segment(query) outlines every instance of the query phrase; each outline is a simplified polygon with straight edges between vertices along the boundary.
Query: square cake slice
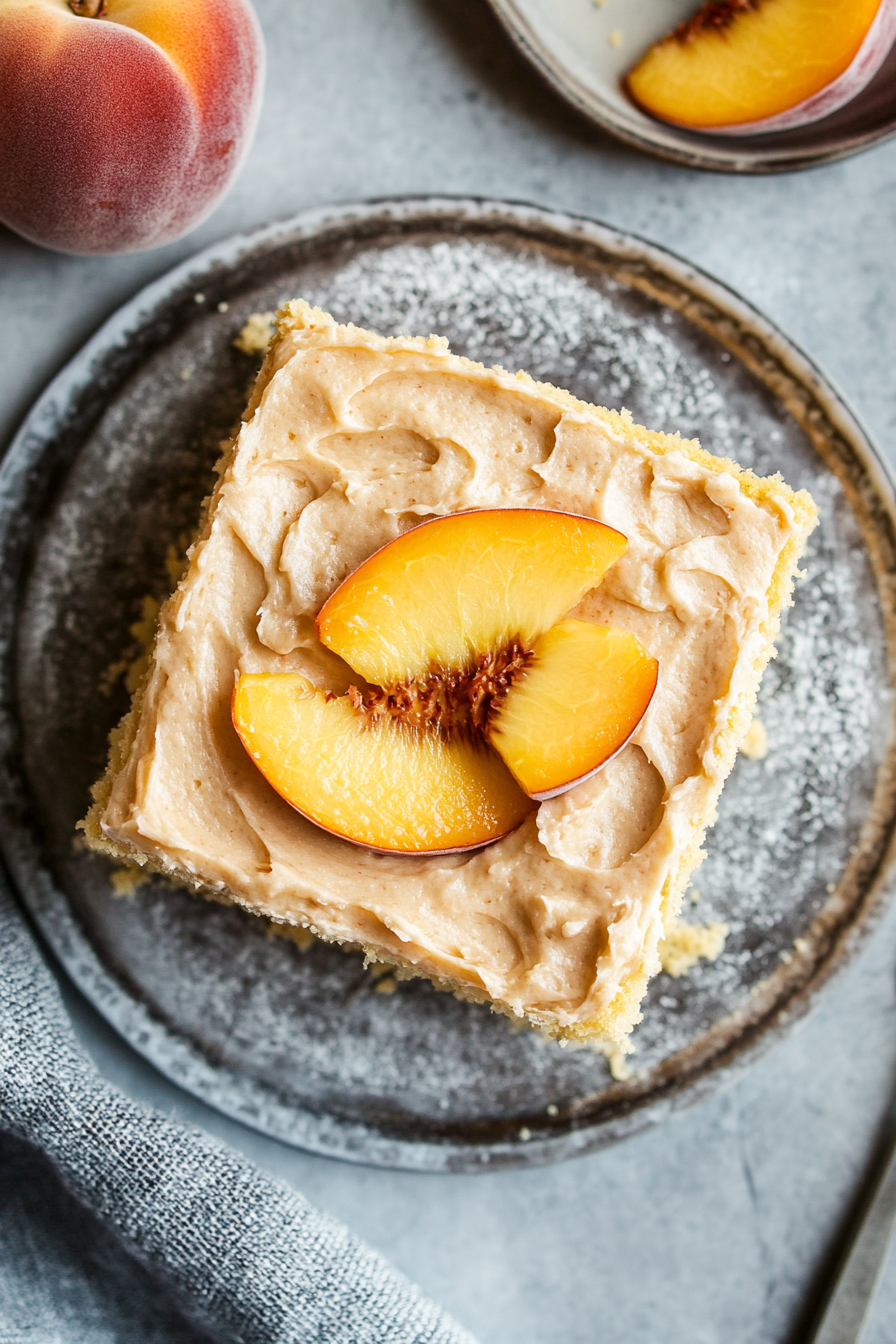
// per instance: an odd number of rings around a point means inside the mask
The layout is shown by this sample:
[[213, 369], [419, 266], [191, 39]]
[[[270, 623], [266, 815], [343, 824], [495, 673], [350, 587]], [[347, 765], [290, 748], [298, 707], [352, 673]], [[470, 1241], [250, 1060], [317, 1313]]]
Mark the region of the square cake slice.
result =
[[[443, 339], [388, 339], [342, 324], [302, 301], [285, 306], [240, 431], [226, 455], [185, 575], [162, 610], [150, 669], [129, 713], [113, 733], [109, 766], [85, 825], [93, 848], [156, 870], [282, 925], [301, 927], [499, 1009], [555, 1036], [622, 1045], [636, 1020], [648, 978], [659, 968], [657, 945], [675, 918], [719, 795], [750, 722], [760, 680], [816, 509], [809, 495], [710, 455], [695, 442], [647, 431], [620, 414], [582, 403], [564, 391], [454, 356]], [[570, 615], [630, 632], [659, 664], [658, 685], [647, 713], [625, 747], [595, 775], [535, 807], [512, 833], [484, 848], [448, 855], [385, 854], [350, 843], [308, 821], [270, 786], [237, 736], [230, 713], [235, 679], [248, 673], [299, 673], [323, 692], [346, 695], [352, 670], [318, 639], [315, 616], [343, 579], [377, 550], [423, 520], [470, 510], [523, 507], [583, 514], [625, 534], [629, 548]]]

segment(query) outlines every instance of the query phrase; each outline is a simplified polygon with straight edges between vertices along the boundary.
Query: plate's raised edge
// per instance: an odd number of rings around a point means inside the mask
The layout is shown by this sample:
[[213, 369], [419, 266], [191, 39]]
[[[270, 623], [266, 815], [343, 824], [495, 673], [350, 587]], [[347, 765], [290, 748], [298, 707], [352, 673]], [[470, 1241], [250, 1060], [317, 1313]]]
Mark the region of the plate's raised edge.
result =
[[[855, 442], [896, 518], [896, 469], [891, 469], [831, 378], [784, 332], [732, 288], [670, 249], [588, 217], [515, 200], [502, 201], [472, 196], [406, 196], [342, 202], [311, 208], [259, 228], [242, 232], [208, 246], [139, 290], [136, 295], [116, 310], [58, 373], [34, 403], [11, 442], [0, 467], [0, 524], [9, 473], [32, 435], [46, 439], [56, 433], [74, 396], [90, 384], [98, 364], [116, 350], [124, 351], [161, 309], [186, 300], [204, 284], [253, 255], [319, 237], [331, 229], [342, 231], [355, 222], [369, 230], [377, 220], [405, 228], [424, 227], [428, 221], [443, 225], [451, 220], [498, 231], [504, 226], [527, 230], [541, 236], [556, 232], [558, 244], [587, 243], [620, 259], [647, 260], [653, 269], [667, 272], [674, 281], [703, 292], [717, 307], [734, 312], [743, 328], [754, 328], [770, 348], [818, 393], [818, 397]], [[508, 0], [488, 0], [497, 7]]]
[[[537, 1132], [527, 1141], [480, 1144], [402, 1139], [285, 1103], [271, 1090], [215, 1065], [124, 991], [105, 969], [71, 913], [66, 899], [43, 871], [38, 886], [17, 892], [71, 979], [129, 1043], [164, 1074], [221, 1111], [263, 1132], [316, 1153], [361, 1163], [426, 1172], [465, 1171], [540, 1165], [591, 1151], [651, 1127], [736, 1078], [815, 1005], [821, 989], [842, 970], [875, 925], [890, 893], [887, 880], [896, 849], [893, 837], [858, 906], [810, 977], [764, 1016], [751, 1022], [743, 1040], [669, 1084], [648, 1103], [636, 1097], [609, 1116], [566, 1125], [545, 1136]], [[425, 230], [427, 226], [476, 227], [484, 234], [511, 230], [558, 248], [582, 247], [630, 265], [635, 284], [639, 262], [733, 318], [740, 331], [753, 332], [768, 351], [811, 391], [825, 415], [858, 456], [896, 534], [896, 492], [891, 471], [831, 381], [776, 326], [725, 285], [663, 247], [588, 219], [521, 203], [446, 197], [407, 197], [320, 207], [213, 245], [145, 287], [111, 317], [51, 383], [26, 418], [0, 468], [0, 550], [16, 530], [16, 505], [41, 454], [68, 422], [70, 408], [109, 359], [128, 348], [160, 313], [249, 258], [357, 225], [363, 232]], [[16, 573], [0, 574], [0, 652], [8, 669]], [[0, 840], [13, 873], [41, 866], [29, 840], [3, 831]], [[7, 807], [19, 792], [16, 779], [0, 780]], [[0, 714], [9, 717], [8, 687], [0, 686]], [[7, 744], [11, 725], [0, 723], [0, 740]]]
[[874, 147], [896, 135], [896, 122], [862, 135], [844, 136], [835, 144], [814, 149], [793, 147], [778, 149], [767, 143], [758, 148], [738, 147], [650, 121], [633, 110], [628, 116], [600, 98], [582, 83], [542, 40], [513, 0], [487, 0], [511, 41], [548, 84], [587, 119], [632, 147], [675, 164], [696, 169], [746, 175], [761, 175], [801, 170], [828, 164]]

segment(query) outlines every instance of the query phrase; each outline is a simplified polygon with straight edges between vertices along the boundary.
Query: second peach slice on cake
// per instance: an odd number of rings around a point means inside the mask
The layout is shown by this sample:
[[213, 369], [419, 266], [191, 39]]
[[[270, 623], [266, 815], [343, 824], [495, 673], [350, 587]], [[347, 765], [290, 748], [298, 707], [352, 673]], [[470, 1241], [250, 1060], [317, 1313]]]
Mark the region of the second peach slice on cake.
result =
[[485, 509], [425, 522], [383, 547], [345, 580], [322, 607], [317, 622], [321, 642], [343, 658], [364, 683], [340, 697], [329, 697], [297, 673], [241, 675], [234, 694], [233, 720], [243, 743], [272, 786], [309, 819], [347, 840], [390, 853], [434, 854], [472, 848], [494, 841], [519, 825], [536, 801], [559, 794], [595, 771], [622, 747], [642, 719], [657, 684], [657, 663], [630, 633], [565, 617], [628, 548], [625, 536], [595, 520], [548, 509]]

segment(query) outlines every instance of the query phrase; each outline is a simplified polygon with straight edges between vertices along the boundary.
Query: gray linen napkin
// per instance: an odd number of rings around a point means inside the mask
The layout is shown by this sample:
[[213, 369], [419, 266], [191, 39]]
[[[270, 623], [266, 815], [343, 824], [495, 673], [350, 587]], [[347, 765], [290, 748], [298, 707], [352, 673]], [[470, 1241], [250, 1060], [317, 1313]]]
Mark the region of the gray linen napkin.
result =
[[[0, 1128], [10, 1136], [0, 1147], [5, 1196], [28, 1145], [39, 1150], [93, 1227], [97, 1219], [115, 1234], [146, 1273], [214, 1338], [246, 1344], [472, 1344], [473, 1339], [389, 1265], [333, 1219], [315, 1210], [300, 1196], [201, 1131], [175, 1123], [106, 1084], [76, 1040], [56, 986], [10, 896], [0, 880]], [[28, 1319], [15, 1323], [14, 1301], [0, 1320], [0, 1344], [49, 1344], [50, 1338], [75, 1344], [92, 1336], [72, 1320], [62, 1334], [42, 1331], [32, 1308], [20, 1302]], [[186, 1324], [169, 1334], [161, 1318], [156, 1339], [201, 1340]]]

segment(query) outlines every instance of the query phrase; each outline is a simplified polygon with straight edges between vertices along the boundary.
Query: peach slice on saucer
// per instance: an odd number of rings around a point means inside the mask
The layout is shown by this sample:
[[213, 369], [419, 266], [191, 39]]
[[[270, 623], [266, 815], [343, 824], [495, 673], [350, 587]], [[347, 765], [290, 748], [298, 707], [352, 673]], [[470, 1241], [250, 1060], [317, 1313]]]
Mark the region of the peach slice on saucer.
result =
[[232, 718], [243, 743], [268, 781], [304, 816], [341, 837], [387, 853], [445, 853], [484, 845], [515, 829], [537, 801], [559, 794], [598, 769], [624, 745], [646, 712], [657, 682], [657, 663], [628, 632], [564, 617], [628, 548], [622, 534], [592, 519], [548, 510], [494, 509], [453, 515], [421, 524], [381, 549], [344, 580], [317, 616], [319, 636], [366, 682], [340, 697], [329, 696], [298, 674], [257, 673], [238, 678]]
[[896, 0], [709, 0], [690, 19], [654, 44], [625, 77], [624, 86], [639, 107], [657, 118], [690, 129], [730, 135], [756, 134], [799, 127], [831, 114], [857, 95], [878, 71], [896, 39]]

